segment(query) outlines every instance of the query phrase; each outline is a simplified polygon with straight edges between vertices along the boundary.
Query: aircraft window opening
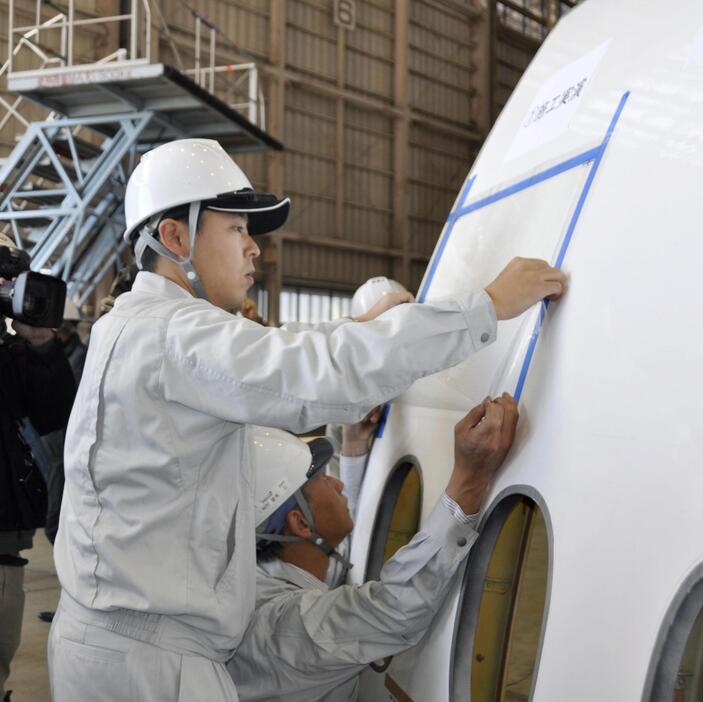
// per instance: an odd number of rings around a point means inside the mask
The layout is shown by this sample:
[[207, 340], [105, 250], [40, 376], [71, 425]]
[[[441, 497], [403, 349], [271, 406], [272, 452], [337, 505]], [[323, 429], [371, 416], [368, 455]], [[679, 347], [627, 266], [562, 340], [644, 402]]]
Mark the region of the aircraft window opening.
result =
[[525, 702], [531, 698], [541, 643], [550, 573], [550, 540], [545, 516], [535, 500], [522, 496], [510, 496], [498, 504], [487, 521], [468, 564], [456, 632], [453, 669], [453, 699], [475, 702]]
[[692, 628], [685, 647], [678, 670], [673, 697], [673, 702], [699, 702], [703, 697], [703, 610], [701, 610]]
[[401, 548], [410, 542], [419, 529], [422, 505], [422, 482], [419, 464], [413, 457], [405, 457], [396, 464], [387, 481], [377, 511], [366, 567], [366, 580], [378, 580], [383, 564]]
[[703, 566], [699, 566], [697, 573], [682, 588], [667, 614], [650, 667], [650, 672], [644, 694], [642, 699], [647, 702], [700, 702], [703, 698]]

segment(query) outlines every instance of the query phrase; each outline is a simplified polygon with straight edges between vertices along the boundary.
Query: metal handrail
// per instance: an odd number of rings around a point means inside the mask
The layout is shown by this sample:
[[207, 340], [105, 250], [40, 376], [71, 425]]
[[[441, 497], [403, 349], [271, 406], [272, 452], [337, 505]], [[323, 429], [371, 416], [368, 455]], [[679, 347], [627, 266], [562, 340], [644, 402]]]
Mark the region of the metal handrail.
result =
[[[193, 76], [196, 83], [202, 86], [207, 82], [209, 92], [215, 94], [215, 75], [220, 74], [228, 74], [241, 73], [234, 85], [235, 89], [243, 78], [248, 77], [246, 96], [243, 101], [228, 105], [232, 108], [245, 111], [249, 121], [265, 130], [265, 108], [263, 94], [259, 82], [257, 65], [253, 63], [214, 65], [214, 50], [211, 50], [209, 67], [203, 67], [199, 65], [198, 55], [196, 49], [196, 66], [183, 72], [187, 75]], [[197, 33], [196, 35], [196, 48], [197, 44]]]
[[[63, 66], [72, 66], [74, 57], [74, 42], [75, 28], [97, 24], [107, 24], [123, 22], [130, 22], [130, 40], [129, 59], [125, 59], [123, 53], [113, 52], [109, 57], [116, 57], [118, 61], [128, 60], [133, 63], [151, 63], [151, 25], [152, 21], [151, 10], [148, 0], [132, 0], [130, 13], [111, 16], [75, 19], [75, 0], [68, 0], [68, 14], [61, 13], [45, 22], [40, 22], [40, 5], [37, 6], [36, 24], [16, 27], [14, 23], [14, 0], [9, 0], [8, 9], [8, 42], [9, 50], [6, 70], [11, 73], [13, 69], [13, 59], [22, 43], [34, 46], [35, 52], [42, 49], [31, 41], [35, 37], [39, 37], [40, 31], [61, 29], [60, 55], [56, 60]], [[140, 4], [144, 17], [144, 29], [143, 33], [144, 47], [143, 56], [139, 53], [140, 30]], [[22, 34], [20, 41], [15, 43], [17, 34]], [[102, 58], [94, 63], [104, 63], [106, 58]]]

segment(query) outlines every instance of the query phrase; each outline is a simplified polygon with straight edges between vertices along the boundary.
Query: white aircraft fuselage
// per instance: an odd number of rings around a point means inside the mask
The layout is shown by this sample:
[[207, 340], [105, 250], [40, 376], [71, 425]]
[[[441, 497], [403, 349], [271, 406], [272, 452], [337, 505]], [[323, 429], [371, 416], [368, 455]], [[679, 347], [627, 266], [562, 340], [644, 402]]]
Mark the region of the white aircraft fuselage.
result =
[[428, 701], [469, 700], [471, 668], [478, 664], [473, 635], [491, 541], [511, 500], [524, 495], [537, 504], [546, 528], [547, 588], [539, 618], [535, 665], [526, 695], [504, 693], [495, 699], [531, 699], [537, 702], [630, 702], [674, 699], [674, 683], [682, 644], [671, 643], [672, 626], [678, 625], [684, 642], [693, 620], [680, 620], [684, 604], [695, 615], [701, 608], [689, 599], [703, 579], [703, 489], [701, 375], [703, 371], [703, 329], [699, 321], [703, 291], [703, 1], [587, 0], [559, 22], [525, 73], [473, 165], [442, 232], [418, 295], [421, 302], [486, 286], [513, 256], [545, 258], [569, 274], [569, 289], [561, 301], [535, 307], [517, 319], [499, 323], [498, 341], [454, 368], [419, 381], [392, 405], [368, 463], [352, 545], [353, 582], [363, 581], [380, 503], [395, 466], [407, 459], [420, 468], [423, 518], [443, 492], [453, 464], [454, 424], [485, 397], [506, 391], [518, 396], [521, 417], [515, 444], [487, 499], [482, 516], [483, 532], [428, 635], [414, 649], [396, 657], [384, 673], [367, 672], [362, 685], [362, 699]]

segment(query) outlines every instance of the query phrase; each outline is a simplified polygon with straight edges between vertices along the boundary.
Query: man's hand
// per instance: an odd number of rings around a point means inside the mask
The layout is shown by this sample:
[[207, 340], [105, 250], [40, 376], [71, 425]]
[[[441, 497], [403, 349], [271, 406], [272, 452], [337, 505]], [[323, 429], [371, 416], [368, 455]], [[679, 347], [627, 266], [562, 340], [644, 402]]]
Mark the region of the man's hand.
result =
[[514, 258], [503, 270], [493, 282], [484, 288], [493, 301], [498, 320], [510, 319], [518, 316], [538, 301], [546, 298], [551, 300], [556, 299], [562, 295], [566, 282], [566, 276], [561, 270], [551, 267], [547, 262], [537, 259]]
[[28, 342], [32, 346], [38, 347], [43, 346], [53, 340], [55, 336], [54, 332], [51, 328], [35, 327], [27, 325], [16, 320], [12, 321], [12, 327], [17, 334]]
[[343, 441], [342, 442], [342, 455], [350, 457], [355, 457], [365, 455], [369, 450], [369, 443], [371, 436], [375, 433], [383, 411], [383, 406], [379, 406], [372, 410], [364, 419], [357, 423], [353, 424], [343, 425], [342, 430]]
[[502, 464], [513, 442], [518, 419], [518, 410], [514, 399], [505, 393], [494, 401], [487, 397], [481, 405], [472, 409], [455, 427], [455, 459], [454, 468], [446, 490], [448, 496], [457, 502], [465, 514], [473, 514], [479, 511], [482, 500], [498, 469]]
[[372, 320], [379, 316], [388, 310], [400, 304], [414, 302], [416, 298], [409, 292], [403, 292], [385, 293], [375, 305], [364, 314], [354, 319], [358, 322], [363, 322]]

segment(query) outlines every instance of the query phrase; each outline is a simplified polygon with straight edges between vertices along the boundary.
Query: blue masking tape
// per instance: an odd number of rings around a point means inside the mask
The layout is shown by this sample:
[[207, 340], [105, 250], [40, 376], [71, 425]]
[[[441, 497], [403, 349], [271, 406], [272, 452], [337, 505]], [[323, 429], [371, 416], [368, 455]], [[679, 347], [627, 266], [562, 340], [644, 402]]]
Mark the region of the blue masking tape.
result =
[[[595, 158], [586, 180], [555, 262], [553, 266], [560, 268], [563, 263], [579, 218], [597, 171], [616, 125], [621, 115], [630, 93], [628, 90], [622, 97]], [[549, 305], [549, 301], [543, 301], [539, 317], [533, 330], [514, 394], [515, 400], [519, 402], [542, 327], [543, 322]]]
[[379, 423], [376, 433], [376, 438], [379, 439], [383, 437], [385, 430], [388, 418], [391, 408], [391, 404], [387, 403], [384, 407]]
[[[444, 250], [453, 230], [456, 220], [450, 212], [447, 222], [444, 234], [430, 265], [425, 281], [418, 295], [418, 302], [424, 302], [428, 291], [430, 287], [438, 265], [442, 257]], [[476, 176], [471, 176], [466, 182], [462, 190], [459, 200], [460, 206], [467, 198], [472, 186], [475, 181]]]
[[[439, 264], [455, 225], [460, 218], [536, 185], [581, 165], [592, 161], [592, 165], [571, 219], [554, 265], [557, 269], [562, 265], [588, 194], [604, 154], [630, 94], [628, 90], [622, 96], [601, 144], [595, 147], [542, 171], [468, 205], [462, 205], [466, 200], [476, 177], [475, 175], [468, 179], [459, 198], [459, 209], [449, 214], [444, 234], [433, 258], [423, 286], [418, 295], [418, 302], [424, 302]], [[515, 397], [519, 402], [549, 303], [544, 300], [538, 320], [533, 330], [515, 392]], [[385, 412], [377, 436], [382, 436], [387, 416]]]
[[449, 216], [458, 219], [464, 216], [543, 182], [574, 168], [594, 160], [601, 151], [602, 145], [582, 153], [534, 175], [524, 179], [493, 194], [485, 197], [460, 209]]

